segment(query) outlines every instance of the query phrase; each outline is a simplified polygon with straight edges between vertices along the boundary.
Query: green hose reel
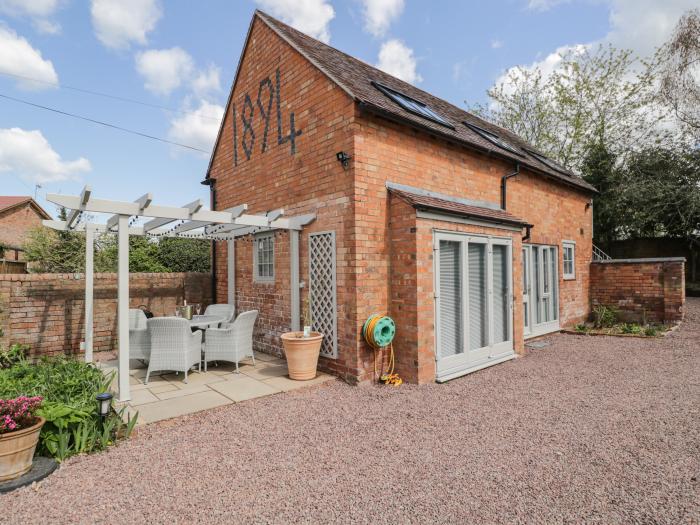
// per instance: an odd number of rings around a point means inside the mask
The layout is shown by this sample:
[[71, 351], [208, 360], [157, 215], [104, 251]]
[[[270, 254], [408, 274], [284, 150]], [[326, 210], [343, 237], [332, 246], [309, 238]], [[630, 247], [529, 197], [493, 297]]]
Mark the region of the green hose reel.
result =
[[363, 326], [362, 332], [363, 336], [367, 342], [371, 346], [375, 348], [382, 348], [390, 345], [396, 333], [396, 327], [394, 322], [390, 317], [377, 314], [372, 314], [366, 321]]

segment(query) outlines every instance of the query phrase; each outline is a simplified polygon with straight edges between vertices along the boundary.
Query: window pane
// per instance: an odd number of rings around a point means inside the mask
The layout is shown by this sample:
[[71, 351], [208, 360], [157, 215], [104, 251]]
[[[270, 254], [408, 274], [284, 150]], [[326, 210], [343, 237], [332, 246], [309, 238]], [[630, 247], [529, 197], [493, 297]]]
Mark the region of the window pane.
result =
[[469, 288], [469, 324], [470, 330], [469, 335], [470, 345], [470, 349], [476, 349], [484, 347], [488, 344], [487, 330], [487, 307], [486, 264], [486, 246], [483, 244], [473, 243], [469, 243], [468, 248]]
[[492, 262], [493, 276], [493, 301], [494, 323], [494, 339], [493, 344], [499, 343], [508, 340], [509, 324], [508, 307], [509, 303], [508, 292], [508, 274], [507, 247], [503, 245], [493, 245], [493, 257]]
[[439, 302], [440, 324], [440, 356], [445, 357], [463, 353], [463, 327], [462, 304], [462, 267], [460, 242], [440, 240], [439, 265], [440, 276], [439, 288], [440, 298]]

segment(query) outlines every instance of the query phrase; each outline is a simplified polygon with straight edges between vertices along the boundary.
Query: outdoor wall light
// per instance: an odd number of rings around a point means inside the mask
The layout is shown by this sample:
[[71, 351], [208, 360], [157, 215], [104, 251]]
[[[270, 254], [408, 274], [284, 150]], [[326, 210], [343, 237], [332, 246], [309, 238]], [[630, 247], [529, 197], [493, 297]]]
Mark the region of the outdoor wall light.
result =
[[335, 154], [338, 161], [342, 163], [342, 165], [345, 170], [349, 166], [349, 162], [351, 158], [351, 156], [346, 153], [347, 152], [341, 151]]
[[98, 403], [98, 412], [101, 419], [104, 420], [109, 413], [111, 406], [111, 402], [113, 397], [111, 393], [107, 392], [104, 392], [97, 395], [96, 399]]

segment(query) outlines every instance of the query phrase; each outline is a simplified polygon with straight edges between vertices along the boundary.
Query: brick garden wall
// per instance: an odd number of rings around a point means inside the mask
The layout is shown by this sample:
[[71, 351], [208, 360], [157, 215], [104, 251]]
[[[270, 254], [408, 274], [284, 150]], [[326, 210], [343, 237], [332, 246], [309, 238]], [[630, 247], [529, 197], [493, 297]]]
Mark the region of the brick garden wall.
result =
[[[31, 356], [65, 354], [69, 355], [80, 353], [80, 342], [84, 340], [84, 274], [16, 274], [12, 275], [0, 275], [0, 326], [4, 331], [0, 345], [19, 343], [30, 345]], [[211, 303], [211, 275], [203, 273], [138, 273], [130, 275], [130, 306], [135, 307], [144, 304], [157, 316], [173, 315], [177, 304], [182, 304], [183, 300], [207, 304]], [[95, 274], [94, 289], [94, 351], [115, 350], [117, 341], [117, 274]]]
[[622, 319], [632, 321], [641, 321], [645, 317], [647, 321], [672, 323], [682, 320], [685, 312], [685, 258], [658, 258], [656, 259], [629, 259], [598, 261], [591, 263], [591, 307], [601, 304], [613, 306], [620, 310]]

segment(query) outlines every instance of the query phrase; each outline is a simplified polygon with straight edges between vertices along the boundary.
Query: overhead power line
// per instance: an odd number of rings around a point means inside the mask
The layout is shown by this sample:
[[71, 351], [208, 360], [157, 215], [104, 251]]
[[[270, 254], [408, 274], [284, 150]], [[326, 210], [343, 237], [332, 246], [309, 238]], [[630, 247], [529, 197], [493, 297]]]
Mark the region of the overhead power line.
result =
[[64, 111], [54, 108], [34, 103], [21, 99], [13, 97], [0, 93], [0, 97], [12, 101], [48, 111], [93, 123], [135, 135], [154, 140], [188, 149], [210, 154], [212, 151], [205, 150], [192, 146], [176, 142], [119, 126], [87, 117]]
[[[60, 88], [111, 99], [153, 108], [179, 114], [188, 114], [188, 112], [156, 104], [102, 92], [58, 83], [12, 73], [4, 71], [0, 71], [0, 75], [7, 76], [27, 81], [35, 82]], [[208, 115], [200, 115], [201, 118], [212, 120], [219, 122], [222, 118]]]

